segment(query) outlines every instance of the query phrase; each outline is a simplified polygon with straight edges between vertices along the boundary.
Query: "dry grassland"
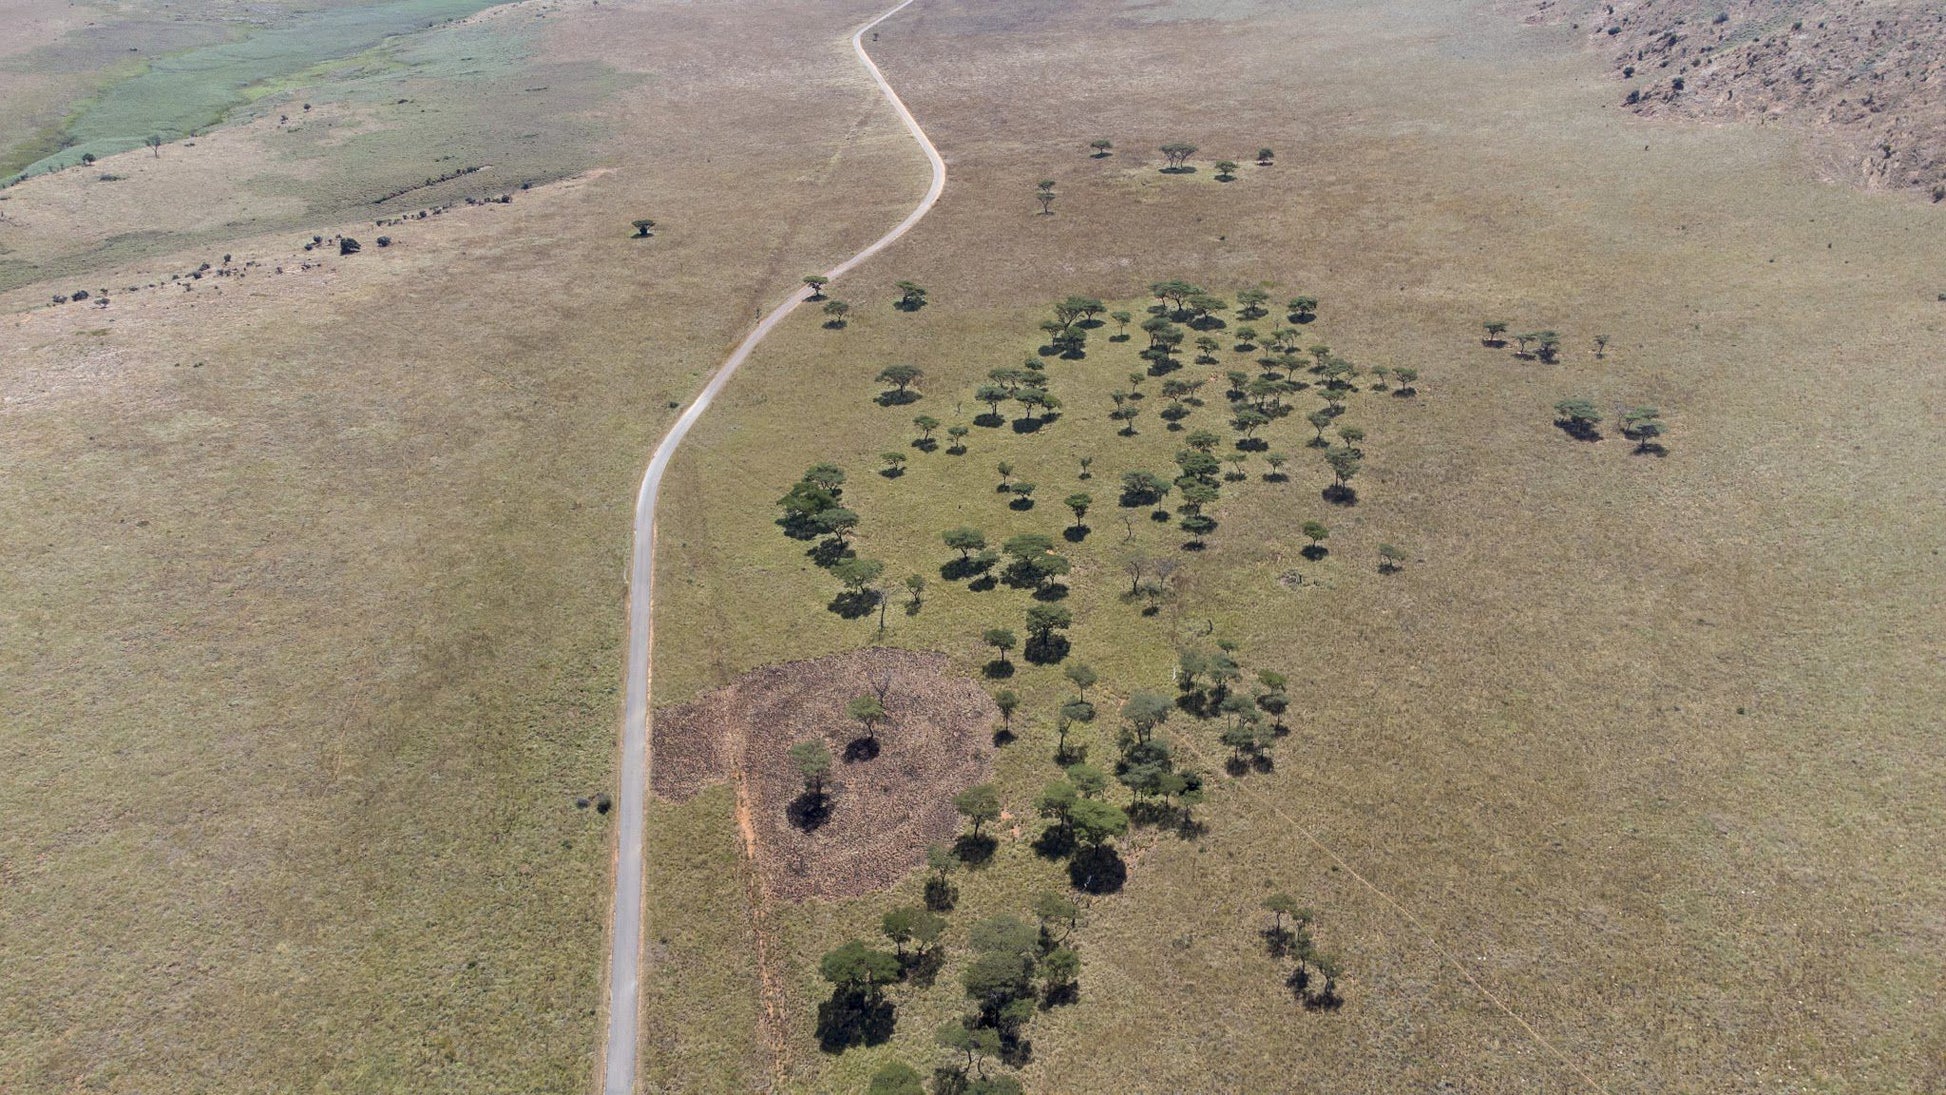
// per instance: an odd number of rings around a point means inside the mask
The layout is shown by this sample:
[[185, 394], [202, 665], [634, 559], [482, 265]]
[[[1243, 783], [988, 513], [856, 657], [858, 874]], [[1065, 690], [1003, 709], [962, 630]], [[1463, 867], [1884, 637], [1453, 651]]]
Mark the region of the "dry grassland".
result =
[[[0, 526], [0, 749], [9, 775], [0, 785], [0, 1091], [573, 1091], [589, 1081], [596, 1049], [610, 854], [602, 819], [573, 800], [611, 786], [630, 499], [652, 440], [746, 325], [808, 270], [857, 248], [897, 216], [925, 175], [838, 35], [859, 4], [592, 5], [546, 24], [544, 60], [608, 65], [640, 81], [599, 118], [613, 138], [584, 177], [394, 231], [395, 247], [374, 249], [370, 222], [317, 226], [364, 237], [364, 254], [319, 260], [286, 235], [226, 240], [102, 274], [108, 287], [148, 283], [232, 251], [250, 274], [56, 309], [37, 306], [68, 283], [22, 288], [0, 322], [0, 429], [7, 439]], [[628, 240], [628, 220], [648, 214], [665, 224], [654, 240]], [[708, 858], [710, 830], [657, 872]]]
[[[874, 641], [874, 624], [825, 610], [838, 585], [777, 530], [773, 502], [813, 460], [847, 466], [862, 555], [935, 578], [927, 605], [882, 640], [981, 664], [980, 628], [1019, 625], [1026, 596], [939, 582], [943, 527], [1059, 533], [1068, 491], [1094, 492], [1093, 533], [1073, 550], [1074, 656], [1101, 669], [1106, 698], [1168, 684], [1175, 644], [1208, 628], [1241, 644], [1243, 661], [1291, 675], [1295, 727], [1272, 774], [1218, 782], [1202, 840], [1137, 837], [1127, 889], [1092, 903], [1082, 933], [1082, 1003], [1035, 1019], [1027, 1088], [1040, 1091], [1569, 1091], [1769, 1091], [1894, 1092], [1936, 1087], [1946, 1042], [1946, 897], [1931, 852], [1945, 842], [1939, 489], [1942, 224], [1925, 206], [1818, 185], [1780, 132], [1651, 124], [1628, 117], [1566, 31], [1525, 28], [1475, 7], [1403, 3], [1217, 4], [928, 0], [885, 27], [876, 53], [954, 172], [936, 213], [837, 294], [860, 305], [847, 331], [800, 314], [752, 359], [672, 467], [664, 504], [655, 699], [674, 704], [763, 663], [842, 651]], [[1362, 363], [1419, 368], [1419, 398], [1358, 397], [1346, 419], [1368, 430], [1357, 507], [1332, 508], [1300, 414], [1267, 431], [1294, 460], [1293, 482], [1227, 485], [1208, 551], [1186, 558], [1179, 597], [1155, 619], [1122, 603], [1113, 483], [1131, 466], [1163, 472], [1176, 446], [1150, 406], [1134, 439], [1114, 436], [1106, 393], [1141, 363], [1096, 332], [1085, 361], [1048, 365], [1067, 414], [1036, 435], [975, 428], [967, 456], [914, 451], [903, 477], [875, 476], [879, 452], [906, 447], [914, 413], [970, 421], [976, 381], [1032, 352], [1048, 303], [1072, 292], [1133, 301], [1163, 277], [1184, 277], [1225, 295], [1255, 282], [1325, 301], [1307, 335]], [[903, 992], [895, 1042], [831, 1059], [815, 1049], [816, 957], [918, 894], [917, 876], [875, 899], [780, 905], [764, 917], [790, 995], [783, 1088], [852, 1091], [889, 1055], [930, 1067], [932, 1029], [962, 1009], [955, 966], [931, 990]], [[1035, 725], [995, 760], [1019, 833], [964, 888], [953, 935], [1064, 877], [1030, 850], [1032, 797], [1048, 777], [1059, 670], [1024, 666], [1013, 681]], [[755, 1037], [717, 1025], [741, 1007], [689, 959], [663, 967], [651, 1006], [657, 1090], [744, 1090], [751, 1076], [672, 1064], [701, 1037], [721, 1055]], [[1280, 886], [1319, 909], [1319, 939], [1347, 957], [1349, 1004], [1328, 1016], [1298, 1009], [1260, 952], [1258, 899]], [[1549, 408], [1567, 396], [1661, 406], [1674, 425], [1664, 460], [1564, 438]], [[745, 926], [652, 884], [652, 920], [664, 934], [741, 955]], [[1568, 336], [1558, 366], [1480, 346], [1478, 321], [1495, 317]], [[657, 808], [651, 855], [675, 853], [723, 804]], [[920, 403], [883, 409], [871, 375], [894, 360], [926, 369]], [[1012, 512], [993, 491], [1000, 459], [1040, 485], [1033, 511]], [[1164, 177], [1153, 147], [1173, 138], [1201, 144], [1199, 174]], [[1278, 165], [1216, 184], [1208, 163], [1274, 146]], [[1313, 517], [1333, 526], [1329, 559], [1303, 562], [1294, 530]], [[899, 278], [930, 287], [934, 303], [909, 316], [889, 307]], [[1215, 758], [1214, 729], [1179, 720], [1178, 741]], [[1375, 572], [1380, 541], [1410, 548], [1403, 574]], [[1165, 552], [1181, 535], [1137, 519], [1137, 541]], [[1054, 216], [1034, 216], [1037, 179], [1059, 181]], [[1461, 975], [1461, 968], [1533, 1026], [1524, 1030]], [[1106, 135], [1118, 154], [1090, 160], [1086, 142]]]

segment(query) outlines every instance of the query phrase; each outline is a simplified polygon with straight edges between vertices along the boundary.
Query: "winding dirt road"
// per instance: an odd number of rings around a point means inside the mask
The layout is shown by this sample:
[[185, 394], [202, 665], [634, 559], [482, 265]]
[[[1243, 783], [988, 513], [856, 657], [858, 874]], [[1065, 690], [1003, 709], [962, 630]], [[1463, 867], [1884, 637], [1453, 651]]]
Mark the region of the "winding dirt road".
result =
[[[722, 364], [656, 447], [638, 492], [629, 585], [629, 628], [618, 813], [617, 855], [610, 938], [608, 1021], [602, 1073], [604, 1095], [635, 1095], [637, 1075], [642, 941], [644, 936], [644, 814], [648, 767], [648, 702], [653, 631], [653, 584], [657, 502], [664, 472], [682, 441], [750, 354], [810, 294], [801, 288], [763, 317]], [[854, 31], [850, 41], [857, 57], [930, 161], [932, 178], [925, 196], [899, 224], [862, 250], [825, 273], [835, 281], [902, 237], [930, 211], [944, 189], [946, 171], [942, 157], [864, 48], [864, 35], [917, 0], [904, 0]]]

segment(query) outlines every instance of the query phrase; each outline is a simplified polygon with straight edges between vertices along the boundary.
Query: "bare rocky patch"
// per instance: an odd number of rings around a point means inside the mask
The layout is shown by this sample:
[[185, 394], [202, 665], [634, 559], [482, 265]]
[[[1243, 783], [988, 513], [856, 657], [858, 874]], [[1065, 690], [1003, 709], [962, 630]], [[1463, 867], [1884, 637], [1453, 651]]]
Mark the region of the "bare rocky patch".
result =
[[1789, 122], [1813, 136], [1816, 159], [1832, 177], [1867, 188], [1916, 190], [1935, 201], [1946, 200], [1946, 18], [1935, 4], [1899, 0], [1868, 5], [1819, 0], [1619, 0], [1596, 4], [1537, 0], [1536, 19], [1573, 21], [1591, 35], [1596, 48], [1611, 54], [1627, 109], [1644, 116]]
[[[992, 727], [999, 716], [988, 693], [974, 681], [954, 674], [944, 654], [878, 648], [762, 667], [711, 693], [655, 713], [651, 733], [653, 793], [682, 802], [710, 784], [729, 780], [742, 757], [759, 869], [771, 895], [792, 900], [860, 894], [888, 886], [921, 862], [927, 844], [949, 840], [957, 829], [951, 794], [984, 778], [990, 769]], [[786, 752], [794, 743], [821, 739], [836, 759], [828, 785], [829, 811], [813, 826], [794, 822], [792, 806], [804, 792], [804, 780]], [[881, 693], [888, 717], [878, 730], [875, 756], [845, 706], [855, 696]]]

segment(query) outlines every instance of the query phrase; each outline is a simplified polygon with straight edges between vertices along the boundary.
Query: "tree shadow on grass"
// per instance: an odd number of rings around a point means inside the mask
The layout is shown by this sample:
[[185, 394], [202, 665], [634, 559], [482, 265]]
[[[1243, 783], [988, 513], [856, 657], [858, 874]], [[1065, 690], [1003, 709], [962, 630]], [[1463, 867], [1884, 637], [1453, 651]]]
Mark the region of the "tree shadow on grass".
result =
[[1084, 541], [1092, 530], [1091, 526], [1081, 525], [1072, 525], [1063, 530], [1063, 538], [1071, 543], [1080, 543]]
[[966, 833], [956, 838], [953, 847], [954, 851], [969, 868], [982, 867], [992, 859], [997, 849], [998, 841], [993, 835], [984, 833], [977, 835]]
[[1599, 442], [1604, 437], [1594, 425], [1582, 420], [1562, 418], [1555, 420], [1554, 424], [1571, 438], [1586, 442]]
[[972, 421], [974, 425], [984, 428], [997, 428], [1006, 424], [1006, 418], [996, 413], [987, 413], [976, 416]]
[[818, 542], [804, 553], [819, 567], [829, 568], [841, 561], [852, 556], [854, 552], [846, 542], [833, 538], [828, 538]]
[[1299, 554], [1308, 561], [1318, 562], [1328, 556], [1329, 550], [1320, 544], [1313, 543], [1301, 549]]
[[839, 593], [827, 606], [828, 610], [846, 619], [856, 619], [871, 615], [878, 608], [877, 597], [867, 591], [847, 591]]
[[895, 1010], [892, 1003], [882, 998], [874, 999], [862, 993], [834, 990], [833, 995], [818, 1006], [817, 1033], [821, 1050], [828, 1053], [840, 1053], [854, 1045], [874, 1046], [889, 1041], [895, 1026]]
[[867, 762], [877, 758], [881, 751], [881, 742], [874, 737], [860, 737], [848, 742], [842, 753], [842, 760], [847, 763], [856, 763]]
[[1034, 665], [1044, 665], [1057, 664], [1067, 657], [1071, 649], [1071, 644], [1065, 636], [1055, 634], [1043, 639], [1031, 639], [1024, 648], [1023, 657]]
[[919, 401], [923, 396], [920, 392], [910, 389], [902, 390], [893, 389], [880, 392], [875, 398], [875, 402], [882, 407], [905, 406]]
[[1357, 504], [1358, 498], [1356, 491], [1347, 485], [1339, 484], [1333, 484], [1324, 489], [1321, 493], [1321, 497], [1330, 504], [1342, 506], [1353, 506]]
[[1042, 857], [1050, 859], [1059, 859], [1070, 855], [1076, 847], [1076, 842], [1071, 832], [1060, 825], [1051, 825], [1045, 829], [1032, 845], [1035, 852]]
[[1094, 895], [1110, 894], [1120, 892], [1127, 880], [1127, 865], [1112, 845], [1101, 845], [1081, 850], [1069, 860], [1069, 880], [1077, 890]]
[[986, 663], [982, 668], [982, 673], [987, 679], [998, 680], [1009, 679], [1015, 674], [1015, 665], [1010, 661], [996, 658]]

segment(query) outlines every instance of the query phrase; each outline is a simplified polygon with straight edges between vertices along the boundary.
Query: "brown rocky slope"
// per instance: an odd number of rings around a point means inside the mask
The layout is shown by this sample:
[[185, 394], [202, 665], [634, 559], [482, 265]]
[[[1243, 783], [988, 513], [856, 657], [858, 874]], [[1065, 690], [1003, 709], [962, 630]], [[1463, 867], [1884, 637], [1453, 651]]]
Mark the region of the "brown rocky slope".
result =
[[1933, 0], [1727, 0], [1538, 0], [1529, 11], [1531, 21], [1572, 22], [1589, 33], [1594, 48], [1610, 53], [1626, 106], [1640, 115], [1706, 119], [1749, 119], [1793, 125], [1806, 131], [1820, 169], [1831, 178], [1873, 189], [1915, 190], [1936, 202], [1946, 201], [1946, 10]]

